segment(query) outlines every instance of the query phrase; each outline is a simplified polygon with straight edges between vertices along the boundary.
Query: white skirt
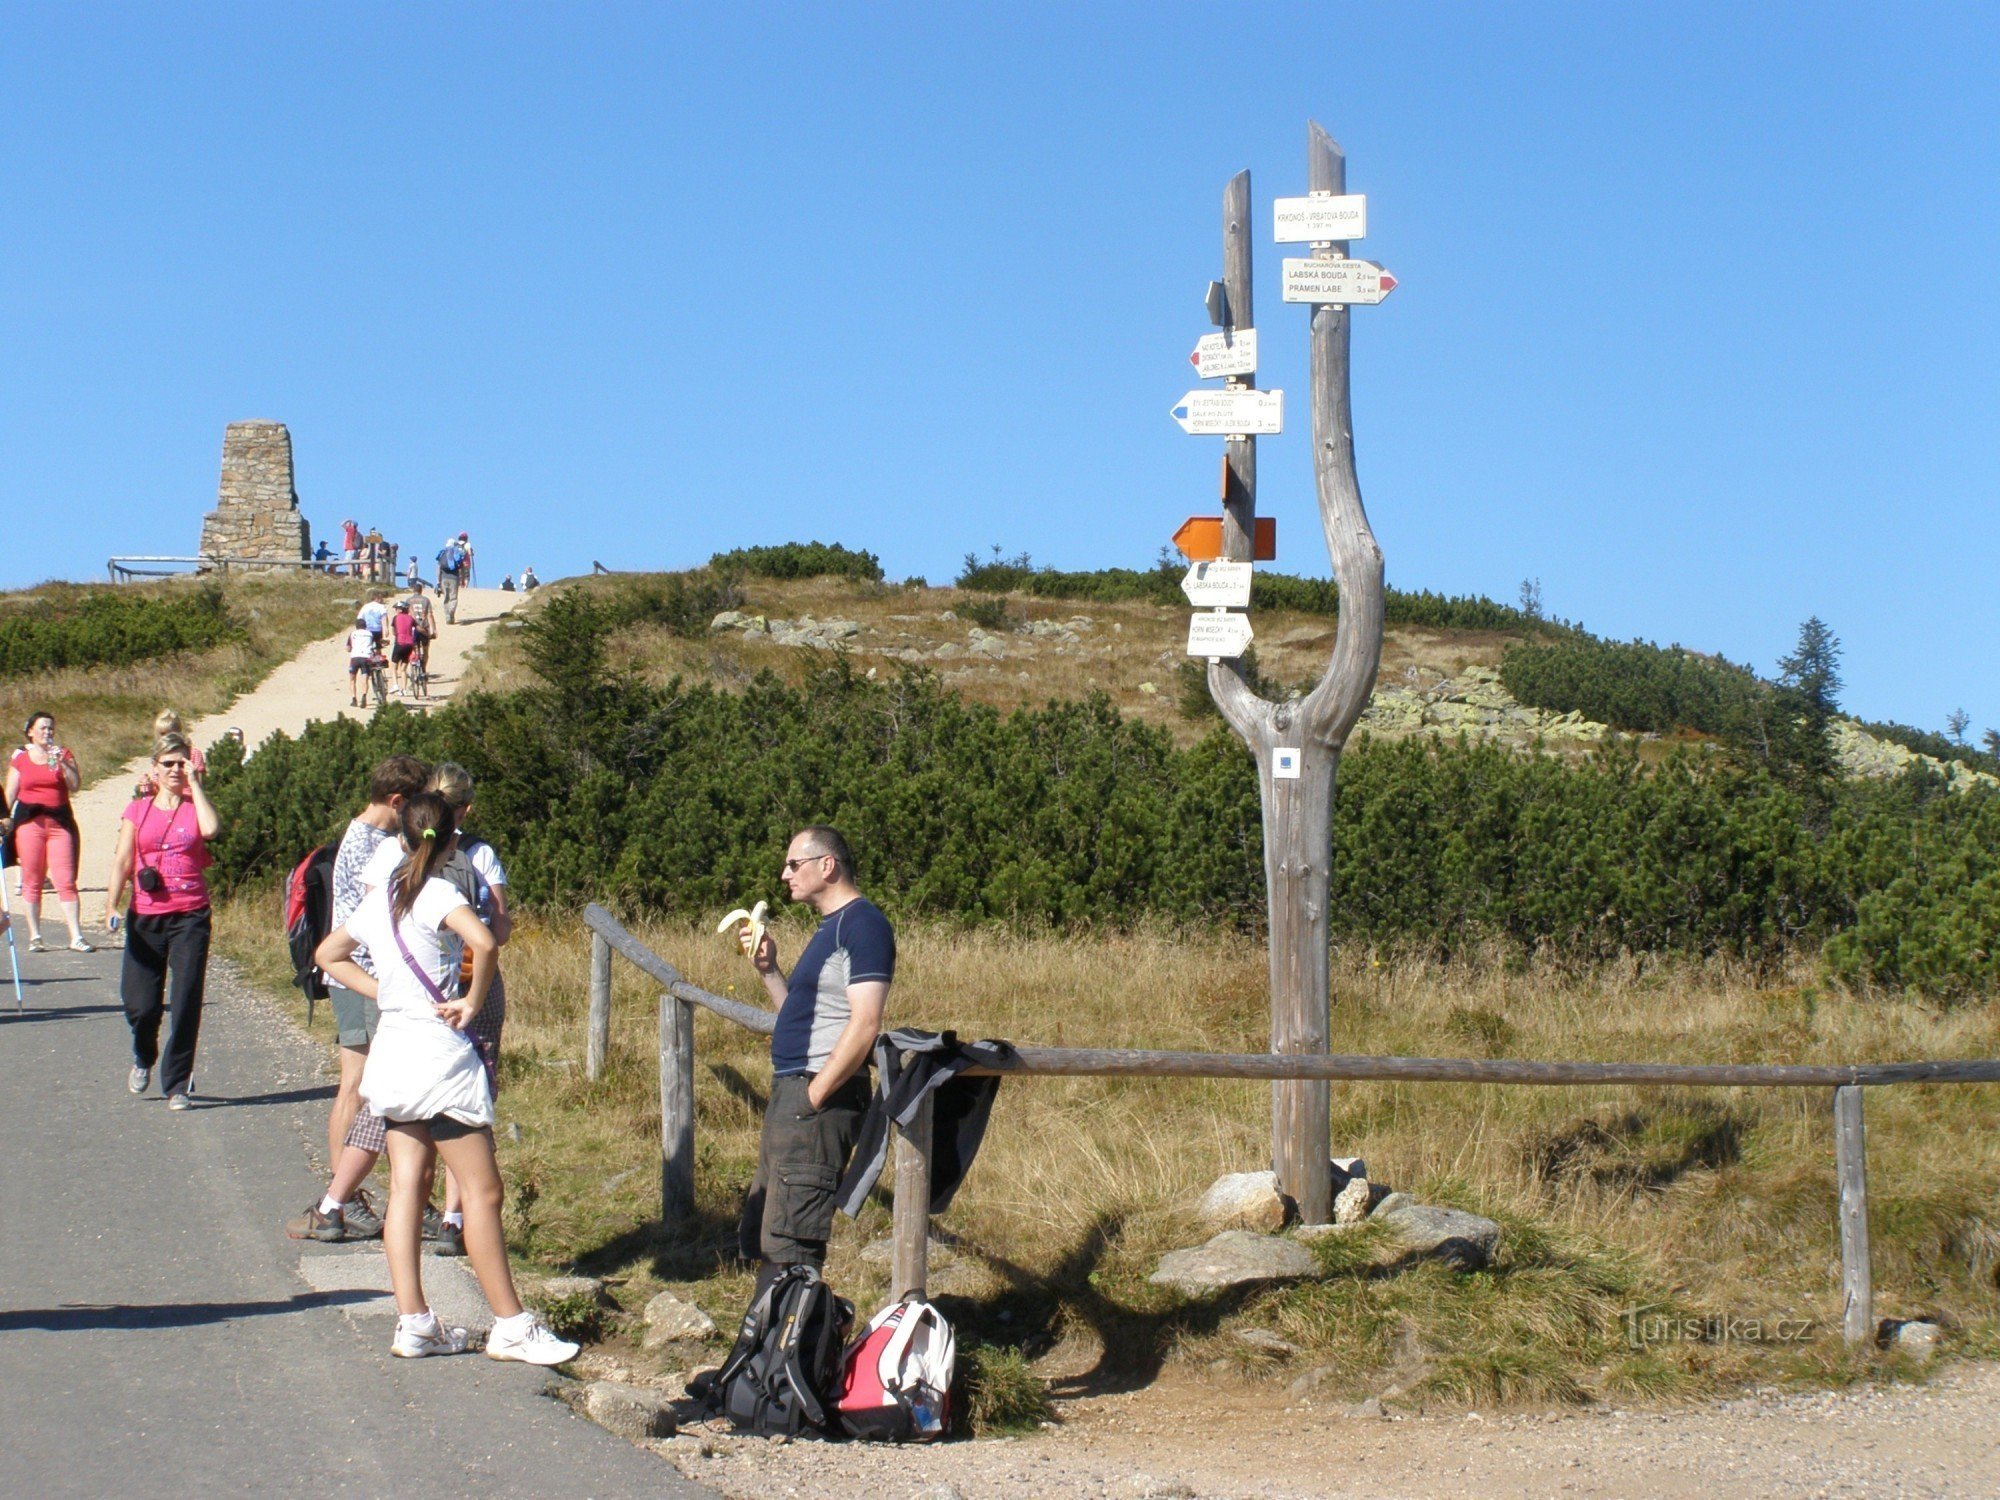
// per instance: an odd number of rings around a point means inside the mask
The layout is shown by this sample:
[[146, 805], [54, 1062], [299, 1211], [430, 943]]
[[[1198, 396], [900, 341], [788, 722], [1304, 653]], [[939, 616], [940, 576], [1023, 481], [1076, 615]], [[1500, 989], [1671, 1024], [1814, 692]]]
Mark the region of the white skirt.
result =
[[473, 1127], [494, 1125], [495, 1114], [485, 1071], [473, 1042], [467, 1036], [434, 1019], [409, 1017], [385, 1012], [371, 1044], [359, 1089], [361, 1099], [377, 1114], [387, 1120], [402, 1122], [424, 1121], [443, 1115]]

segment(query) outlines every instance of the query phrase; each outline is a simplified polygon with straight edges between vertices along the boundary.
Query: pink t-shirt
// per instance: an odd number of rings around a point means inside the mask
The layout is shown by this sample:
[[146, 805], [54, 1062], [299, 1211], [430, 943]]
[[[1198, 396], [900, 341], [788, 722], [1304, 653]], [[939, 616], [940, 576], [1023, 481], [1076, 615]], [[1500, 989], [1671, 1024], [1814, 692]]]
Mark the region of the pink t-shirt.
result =
[[412, 646], [416, 638], [416, 625], [409, 611], [397, 612], [392, 618], [392, 626], [396, 644], [402, 646]]
[[[192, 799], [184, 799], [171, 813], [156, 806], [152, 799], [134, 799], [121, 816], [136, 828], [132, 911], [138, 916], [155, 916], [200, 910], [210, 905], [209, 893], [202, 872], [213, 861], [198, 830], [196, 811]], [[151, 894], [138, 885], [137, 876], [141, 868], [157, 868], [165, 884]]]
[[[47, 808], [60, 808], [68, 805], [70, 798], [68, 783], [57, 765], [37, 763], [25, 747], [14, 752], [11, 762], [19, 777], [17, 800]], [[65, 750], [62, 765], [72, 764], [73, 757]]]

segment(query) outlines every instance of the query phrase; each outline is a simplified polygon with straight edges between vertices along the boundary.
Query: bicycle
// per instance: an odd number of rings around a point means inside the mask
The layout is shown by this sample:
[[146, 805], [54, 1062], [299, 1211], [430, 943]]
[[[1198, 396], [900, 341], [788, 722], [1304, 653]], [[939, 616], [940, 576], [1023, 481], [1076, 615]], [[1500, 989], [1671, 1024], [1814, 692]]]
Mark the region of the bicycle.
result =
[[368, 681], [374, 703], [377, 708], [385, 707], [389, 696], [386, 672], [387, 660], [378, 654], [369, 659]]
[[408, 697], [413, 700], [422, 700], [428, 697], [428, 675], [420, 650], [412, 652], [406, 664], [406, 680]]

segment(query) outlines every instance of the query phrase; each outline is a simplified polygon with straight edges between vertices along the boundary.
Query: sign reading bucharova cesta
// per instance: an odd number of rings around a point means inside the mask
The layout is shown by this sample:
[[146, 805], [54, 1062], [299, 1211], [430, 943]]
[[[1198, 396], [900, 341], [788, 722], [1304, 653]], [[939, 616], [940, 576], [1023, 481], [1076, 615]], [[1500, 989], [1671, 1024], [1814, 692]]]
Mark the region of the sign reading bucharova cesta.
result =
[[1193, 657], [1239, 658], [1254, 638], [1254, 631], [1247, 615], [1226, 611], [1199, 612], [1191, 616], [1186, 654]]
[[1195, 562], [1182, 581], [1181, 588], [1190, 603], [1198, 607], [1226, 607], [1249, 608], [1254, 568], [1250, 562], [1219, 561]]
[[1397, 284], [1396, 278], [1376, 263], [1355, 259], [1284, 258], [1283, 262], [1282, 299], [1289, 303], [1334, 304], [1379, 304]]
[[1254, 373], [1257, 365], [1257, 337], [1255, 329], [1240, 329], [1201, 336], [1189, 359], [1204, 379]]
[[1276, 434], [1282, 432], [1283, 392], [1278, 390], [1266, 391], [1243, 388], [1188, 391], [1170, 413], [1184, 431], [1194, 435]]
[[1274, 239], [1279, 243], [1344, 241], [1366, 237], [1366, 195], [1314, 195], [1305, 197], [1278, 198], [1274, 200]]

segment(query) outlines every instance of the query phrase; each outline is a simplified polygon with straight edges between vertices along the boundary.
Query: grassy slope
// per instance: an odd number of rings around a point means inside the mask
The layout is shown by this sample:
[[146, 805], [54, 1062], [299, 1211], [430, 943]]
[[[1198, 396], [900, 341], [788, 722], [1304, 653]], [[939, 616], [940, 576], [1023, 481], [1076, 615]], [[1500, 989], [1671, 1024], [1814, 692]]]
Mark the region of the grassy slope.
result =
[[[231, 575], [222, 584], [232, 615], [247, 628], [244, 641], [210, 650], [121, 667], [64, 670], [0, 681], [0, 725], [12, 736], [31, 712], [47, 710], [57, 717], [60, 739], [78, 754], [87, 784], [148, 748], [153, 717], [163, 707], [172, 706], [188, 721], [222, 708], [311, 641], [331, 634], [340, 626], [342, 610], [332, 601], [356, 594], [352, 580]], [[40, 599], [77, 592], [77, 585], [49, 584], [0, 596], [0, 609], [32, 610]], [[194, 587], [192, 578], [122, 585], [120, 589], [159, 594]]]

